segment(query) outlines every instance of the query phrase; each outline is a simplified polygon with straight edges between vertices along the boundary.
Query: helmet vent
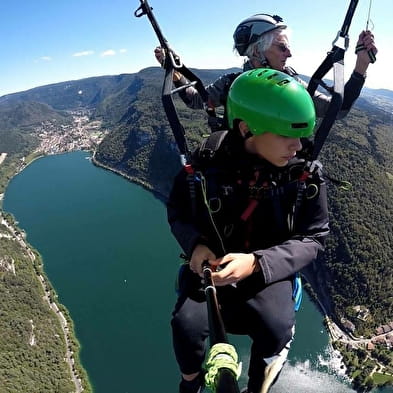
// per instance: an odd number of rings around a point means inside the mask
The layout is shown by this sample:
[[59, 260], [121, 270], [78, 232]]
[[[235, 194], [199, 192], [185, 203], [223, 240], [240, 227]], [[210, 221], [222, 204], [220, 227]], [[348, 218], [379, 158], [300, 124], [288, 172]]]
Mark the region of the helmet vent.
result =
[[308, 127], [308, 123], [304, 122], [302, 123], [292, 123], [291, 126], [293, 129], [297, 129], [306, 128]]
[[269, 79], [269, 80], [279, 75], [278, 73], [273, 73], [266, 78]]
[[259, 77], [263, 75], [267, 72], [269, 72], [269, 70], [267, 69], [265, 69], [261, 71], [257, 74], [257, 77]]
[[289, 79], [284, 79], [280, 81], [277, 83], [277, 85], [282, 86], [287, 84], [291, 82], [290, 81]]

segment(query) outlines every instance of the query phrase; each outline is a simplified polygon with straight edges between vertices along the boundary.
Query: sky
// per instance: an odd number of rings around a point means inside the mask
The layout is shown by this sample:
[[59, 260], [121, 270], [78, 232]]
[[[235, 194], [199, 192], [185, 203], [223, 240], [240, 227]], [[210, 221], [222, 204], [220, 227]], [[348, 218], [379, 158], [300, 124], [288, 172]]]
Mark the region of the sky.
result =
[[[44, 85], [95, 76], [137, 72], [144, 68], [157, 65], [153, 53], [158, 41], [147, 17], [135, 18], [134, 11], [141, 5], [139, 0], [1, 0], [0, 5], [0, 96]], [[241, 67], [244, 59], [233, 52], [233, 33], [237, 25], [244, 19], [256, 13], [279, 14], [289, 26], [292, 56], [287, 63], [299, 73], [311, 76], [324, 59], [343, 23], [349, 0], [280, 0], [236, 0], [148, 0], [164, 36], [188, 68], [211, 69]], [[393, 80], [390, 69], [393, 63], [393, 52], [388, 42], [393, 39], [392, 8], [391, 0], [372, 0], [369, 26], [373, 31], [378, 49], [377, 61], [368, 68], [366, 87], [393, 89]], [[370, 0], [359, 0], [349, 33], [350, 44], [345, 56], [345, 73], [348, 78], [355, 64], [354, 48], [359, 34], [367, 25]]]

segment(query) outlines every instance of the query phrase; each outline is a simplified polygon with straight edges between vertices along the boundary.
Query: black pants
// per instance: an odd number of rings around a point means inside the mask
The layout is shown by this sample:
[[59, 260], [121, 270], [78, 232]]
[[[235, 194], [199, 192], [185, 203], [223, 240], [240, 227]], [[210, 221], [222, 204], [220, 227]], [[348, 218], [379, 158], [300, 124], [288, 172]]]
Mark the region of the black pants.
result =
[[[285, 280], [266, 286], [262, 282], [258, 272], [238, 283], [236, 287], [231, 286], [217, 287], [217, 295], [225, 327], [228, 333], [247, 335], [252, 339], [249, 373], [250, 379], [253, 373], [261, 373], [263, 358], [270, 357], [280, 352], [292, 337], [292, 330], [295, 320], [294, 303], [292, 297], [292, 279]], [[174, 309], [171, 323], [172, 327], [173, 341], [176, 358], [182, 373], [191, 374], [200, 371], [205, 357], [205, 341], [209, 334], [207, 308], [200, 277], [186, 268], [179, 280], [180, 288], [179, 297]]]

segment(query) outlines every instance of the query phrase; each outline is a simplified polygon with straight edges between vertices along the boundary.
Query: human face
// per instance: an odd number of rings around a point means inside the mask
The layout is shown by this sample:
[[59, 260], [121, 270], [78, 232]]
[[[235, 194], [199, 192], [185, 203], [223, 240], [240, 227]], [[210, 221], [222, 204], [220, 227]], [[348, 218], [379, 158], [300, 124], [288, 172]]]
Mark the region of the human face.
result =
[[274, 69], [279, 71], [283, 71], [285, 67], [287, 58], [291, 57], [292, 55], [289, 47], [287, 35], [281, 31], [274, 39], [271, 46], [264, 53], [265, 56], [270, 66]]
[[296, 156], [297, 151], [301, 150], [302, 146], [299, 138], [288, 137], [275, 134], [268, 132], [266, 132], [260, 135], [254, 135], [246, 140], [246, 150], [252, 154], [256, 154], [278, 167], [283, 167], [287, 165], [289, 160]]

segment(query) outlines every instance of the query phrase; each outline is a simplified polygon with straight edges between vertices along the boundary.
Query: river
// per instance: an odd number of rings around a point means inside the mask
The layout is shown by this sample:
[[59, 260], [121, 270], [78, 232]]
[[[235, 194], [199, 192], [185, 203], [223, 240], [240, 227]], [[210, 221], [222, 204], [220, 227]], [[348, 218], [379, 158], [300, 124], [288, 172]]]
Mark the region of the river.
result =
[[[164, 205], [148, 191], [110, 172], [92, 165], [86, 152], [77, 152], [38, 159], [10, 181], [4, 197], [4, 210], [13, 214], [27, 234], [27, 239], [42, 255], [46, 272], [59, 297], [59, 301], [67, 307], [75, 324], [76, 335], [81, 344], [81, 359], [96, 393], [174, 393], [178, 382], [178, 373], [171, 346], [171, 335], [169, 327], [170, 313], [175, 299], [174, 282], [179, 260], [180, 249], [169, 232]], [[354, 392], [340, 375], [339, 360], [330, 348], [321, 315], [306, 295], [296, 319], [298, 319], [295, 341], [290, 352], [290, 359], [272, 393], [341, 393]], [[248, 359], [248, 338], [230, 336], [230, 340], [236, 347], [243, 362], [243, 376], [246, 371]], [[393, 389], [386, 388], [377, 392], [392, 393]], [[243, 386], [246, 382], [242, 375], [240, 382]]]

